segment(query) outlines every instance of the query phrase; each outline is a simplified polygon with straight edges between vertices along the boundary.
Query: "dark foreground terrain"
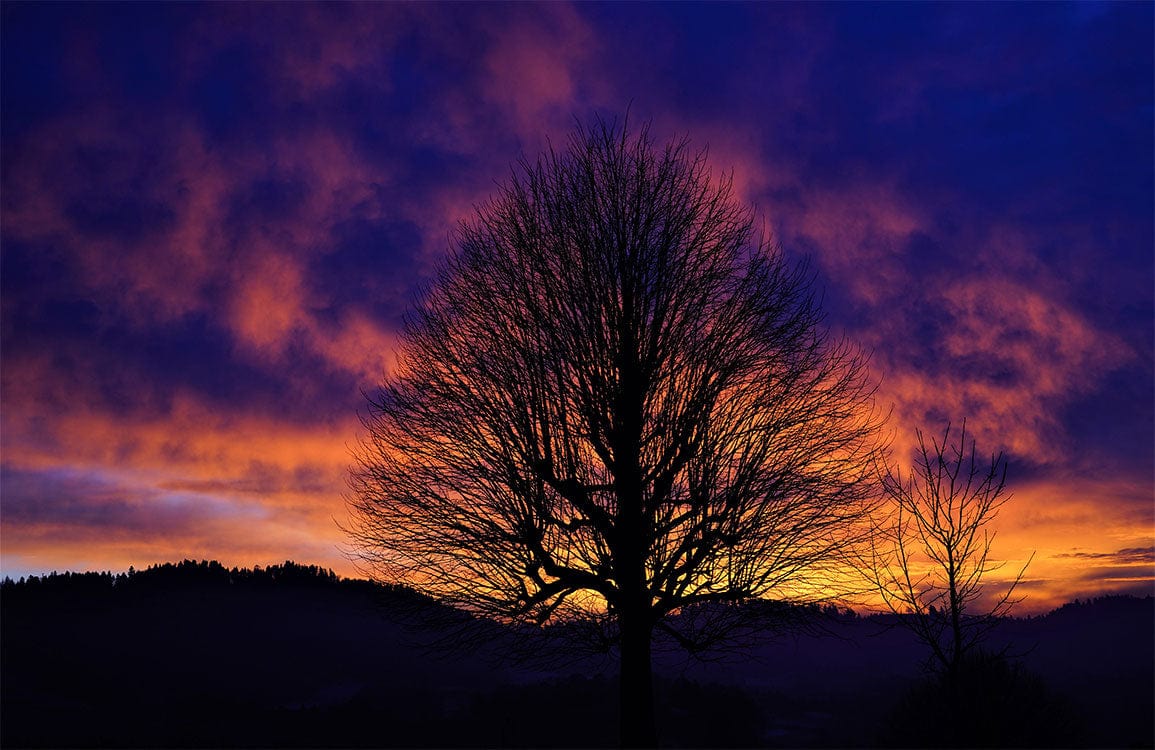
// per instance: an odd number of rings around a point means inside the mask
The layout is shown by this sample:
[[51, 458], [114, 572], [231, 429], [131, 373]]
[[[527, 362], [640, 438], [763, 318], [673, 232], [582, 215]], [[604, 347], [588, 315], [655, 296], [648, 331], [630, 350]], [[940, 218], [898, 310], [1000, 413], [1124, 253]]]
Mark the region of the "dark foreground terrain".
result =
[[[566, 663], [501, 665], [492, 658], [512, 644], [510, 633], [492, 624], [475, 624], [477, 649], [447, 651], [433, 642], [431, 621], [442, 622], [444, 610], [407, 590], [342, 580], [314, 567], [292, 565], [247, 571], [189, 562], [116, 577], [106, 574], [58, 575], [0, 587], [0, 741], [4, 747], [276, 747], [613, 746], [617, 737], [616, 679], [611, 658], [591, 658]], [[992, 648], [1010, 644], [1014, 659], [989, 659], [964, 679], [962, 692], [947, 701], [919, 669], [925, 654], [905, 631], [884, 618], [812, 612], [822, 629], [760, 638], [744, 656], [701, 662], [670, 655], [657, 656], [660, 739], [668, 747], [927, 746], [1151, 747], [1155, 738], [1155, 605], [1151, 598], [1112, 597], [1067, 605], [1043, 617], [1005, 621], [991, 637]]]

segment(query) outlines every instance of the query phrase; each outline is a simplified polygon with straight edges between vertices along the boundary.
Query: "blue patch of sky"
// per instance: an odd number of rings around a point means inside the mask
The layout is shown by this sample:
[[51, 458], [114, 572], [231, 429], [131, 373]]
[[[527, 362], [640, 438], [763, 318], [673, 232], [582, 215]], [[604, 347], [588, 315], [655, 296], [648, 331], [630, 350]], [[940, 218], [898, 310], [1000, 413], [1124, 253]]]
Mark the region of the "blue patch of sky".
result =
[[237, 42], [215, 51], [209, 64], [192, 86], [190, 93], [191, 104], [198, 115], [208, 137], [213, 141], [251, 143], [263, 129], [254, 128], [254, 124], [267, 125], [274, 113], [269, 97], [268, 87], [256, 51], [248, 44]]

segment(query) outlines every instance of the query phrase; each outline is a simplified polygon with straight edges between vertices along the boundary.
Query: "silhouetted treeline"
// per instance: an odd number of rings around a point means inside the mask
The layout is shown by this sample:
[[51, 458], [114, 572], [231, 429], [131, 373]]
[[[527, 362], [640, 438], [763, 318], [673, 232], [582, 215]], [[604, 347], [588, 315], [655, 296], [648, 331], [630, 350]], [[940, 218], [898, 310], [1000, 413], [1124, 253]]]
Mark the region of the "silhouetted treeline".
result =
[[139, 572], [130, 566], [129, 571], [116, 574], [110, 572], [52, 573], [42, 576], [33, 575], [16, 580], [6, 577], [0, 587], [0, 591], [17, 595], [43, 591], [66, 591], [73, 594], [107, 592], [132, 588], [173, 588], [189, 586], [225, 584], [234, 585], [260, 585], [283, 584], [325, 586], [337, 585], [342, 581], [332, 570], [313, 565], [300, 565], [291, 561], [266, 567], [242, 568], [227, 568], [217, 561], [196, 561], [187, 559], [180, 562], [153, 565]]
[[[63, 573], [0, 583], [0, 745], [6, 747], [247, 747], [614, 746], [617, 741], [614, 660], [576, 659], [560, 665], [504, 664], [491, 658], [521, 641], [496, 624], [477, 620], [473, 650], [446, 650], [434, 625], [443, 621], [444, 607], [408, 589], [340, 578], [324, 568], [289, 563], [257, 569], [231, 569], [214, 562], [185, 561], [126, 573]], [[881, 617], [865, 617], [834, 607], [759, 604], [782, 628], [751, 635], [750, 648], [739, 658], [700, 662], [666, 655], [656, 658], [659, 737], [663, 746], [767, 747], [981, 745], [1151, 746], [1152, 728], [1155, 599], [1104, 597], [1066, 605], [1045, 616], [1005, 620], [992, 635], [992, 648], [1012, 644], [1005, 657], [992, 657], [966, 676], [970, 694], [959, 705], [973, 716], [948, 734], [939, 728], [958, 710], [920, 668], [925, 653], [907, 632]]]
[[1104, 595], [1085, 599], [1077, 599], [1064, 604], [1048, 613], [1038, 617], [1075, 617], [1086, 616], [1098, 619], [1117, 615], [1127, 617], [1132, 616], [1139, 612], [1150, 611], [1155, 604], [1155, 597], [1150, 596], [1142, 597], [1137, 597], [1129, 595]]
[[0, 598], [12, 605], [32, 600], [62, 601], [62, 597], [78, 602], [122, 601], [132, 597], [153, 593], [222, 587], [239, 591], [264, 588], [304, 588], [316, 590], [359, 590], [389, 597], [393, 603], [406, 599], [418, 606], [432, 603], [429, 598], [407, 587], [381, 584], [361, 579], [340, 578], [332, 570], [315, 565], [302, 565], [291, 561], [264, 567], [258, 565], [252, 568], [226, 567], [217, 561], [187, 559], [180, 562], [157, 564], [138, 571], [131, 567], [125, 572], [53, 572], [42, 576], [32, 575], [14, 580], [8, 576], [0, 584]]
[[[435, 613], [442, 607], [409, 589], [340, 578], [327, 569], [291, 563], [254, 569], [228, 568], [217, 562], [189, 560], [121, 573], [56, 573], [0, 583], [0, 671], [4, 676], [0, 700], [0, 746], [264, 746], [391, 745], [402, 727], [410, 745], [440, 719], [441, 692], [463, 689], [484, 673], [479, 665], [436, 664], [412, 623], [415, 609]], [[392, 717], [392, 727], [377, 725], [381, 716]]]

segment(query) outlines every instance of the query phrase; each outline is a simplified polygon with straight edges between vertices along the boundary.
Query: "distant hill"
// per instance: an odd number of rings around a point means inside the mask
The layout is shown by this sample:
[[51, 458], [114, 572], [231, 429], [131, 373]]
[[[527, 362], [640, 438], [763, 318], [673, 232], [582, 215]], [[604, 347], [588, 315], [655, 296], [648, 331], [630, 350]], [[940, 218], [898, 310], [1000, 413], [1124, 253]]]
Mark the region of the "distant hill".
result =
[[[186, 561], [118, 575], [106, 573], [61, 574], [0, 583], [0, 743], [5, 747], [270, 747], [613, 746], [617, 738], [614, 660], [589, 657], [558, 665], [502, 663], [496, 659], [516, 641], [511, 630], [487, 621], [472, 620], [411, 590], [340, 578], [325, 569], [291, 563], [255, 569], [228, 569], [215, 562]], [[656, 659], [661, 739], [666, 746], [863, 746], [900, 743], [915, 730], [905, 724], [920, 695], [922, 650], [893, 620], [811, 609], [803, 612], [821, 627], [759, 634], [741, 654], [702, 662], [666, 653]], [[1043, 617], [1006, 621], [992, 636], [992, 646], [1009, 645], [1030, 678], [1007, 678], [1044, 713], [1060, 707], [1067, 744], [1091, 746], [1152, 746], [1155, 603], [1149, 598], [1110, 597], [1065, 606]], [[448, 650], [439, 641], [448, 623], [472, 635], [472, 648]], [[1053, 745], [1053, 735], [1027, 733], [1019, 744]]]

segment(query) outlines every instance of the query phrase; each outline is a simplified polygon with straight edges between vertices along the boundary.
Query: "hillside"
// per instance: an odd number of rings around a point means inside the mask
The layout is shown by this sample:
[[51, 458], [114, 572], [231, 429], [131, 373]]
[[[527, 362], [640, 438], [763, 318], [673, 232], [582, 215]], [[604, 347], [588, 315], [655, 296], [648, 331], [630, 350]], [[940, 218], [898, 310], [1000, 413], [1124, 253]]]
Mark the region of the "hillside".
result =
[[[62, 575], [0, 585], [0, 742], [5, 746], [234, 746], [247, 747], [611, 746], [617, 741], [613, 659], [589, 657], [565, 665], [501, 663], [496, 658], [514, 642], [510, 631], [488, 622], [467, 622], [476, 648], [447, 650], [437, 642], [444, 622], [467, 623], [460, 615], [406, 589], [338, 579], [326, 570], [290, 564], [255, 570], [228, 570], [217, 564], [185, 562], [119, 576], [104, 574]], [[864, 746], [919, 741], [919, 716], [928, 715], [919, 666], [924, 654], [903, 629], [884, 618], [813, 613], [820, 626], [797, 633], [760, 635], [743, 655], [702, 662], [664, 653], [657, 662], [662, 743], [668, 746]], [[1151, 599], [1109, 598], [1065, 606], [1044, 617], [1006, 621], [992, 637], [992, 645], [1008, 644], [1023, 666], [1000, 679], [1016, 712], [991, 731], [1005, 737], [1014, 729], [1017, 744], [1108, 746], [1151, 746], [1155, 610]], [[974, 713], [991, 713], [986, 704], [972, 707]]]

